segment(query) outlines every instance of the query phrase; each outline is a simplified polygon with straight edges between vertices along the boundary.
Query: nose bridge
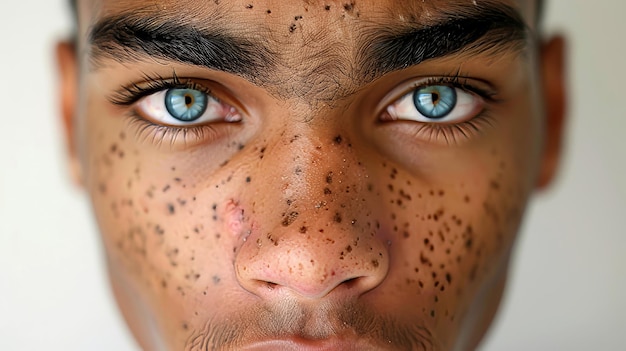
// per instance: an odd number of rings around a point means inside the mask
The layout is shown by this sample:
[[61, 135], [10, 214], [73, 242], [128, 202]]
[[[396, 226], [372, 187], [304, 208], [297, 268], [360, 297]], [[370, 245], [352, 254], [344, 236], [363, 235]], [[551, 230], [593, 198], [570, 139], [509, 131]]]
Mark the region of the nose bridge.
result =
[[388, 266], [388, 255], [382, 242], [376, 234], [376, 224], [369, 222], [368, 201], [364, 195], [367, 184], [367, 174], [347, 140], [339, 134], [319, 137], [300, 133], [287, 137], [288, 141], [277, 142], [268, 150], [258, 172], [270, 175], [255, 195], [264, 199], [262, 206], [257, 205], [252, 219], [255, 223], [253, 231], [239, 250], [235, 262], [235, 267], [239, 281], [245, 289], [261, 295], [272, 294], [269, 290], [287, 290], [298, 295], [310, 298], [323, 297], [339, 287], [350, 287], [353, 293], [359, 294], [376, 286], [384, 279]]

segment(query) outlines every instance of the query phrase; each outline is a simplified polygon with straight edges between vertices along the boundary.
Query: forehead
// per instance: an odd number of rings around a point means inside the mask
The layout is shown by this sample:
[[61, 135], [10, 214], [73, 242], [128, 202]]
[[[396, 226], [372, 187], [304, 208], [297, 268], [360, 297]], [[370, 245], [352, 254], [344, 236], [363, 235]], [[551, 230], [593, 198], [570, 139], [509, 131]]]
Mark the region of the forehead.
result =
[[[122, 16], [145, 19], [143, 24], [156, 28], [165, 23], [182, 25], [207, 33], [222, 33], [231, 38], [245, 38], [258, 59], [253, 68], [240, 67], [243, 72], [247, 69], [254, 73], [248, 75], [248, 79], [266, 87], [282, 87], [275, 95], [304, 98], [309, 101], [328, 101], [352, 94], [367, 81], [368, 71], [377, 70], [378, 61], [362, 59], [367, 50], [373, 49], [371, 43], [382, 37], [433, 26], [456, 17], [469, 17], [480, 18], [486, 9], [498, 8], [513, 12], [522, 19], [529, 28], [533, 28], [535, 0], [431, 0], [409, 1], [388, 0], [364, 1], [360, 0], [332, 1], [318, 1], [184, 0], [173, 1], [83, 0], [79, 7], [79, 18], [84, 42], [88, 40], [89, 29], [104, 19]], [[368, 74], [372, 79], [377, 74]]]

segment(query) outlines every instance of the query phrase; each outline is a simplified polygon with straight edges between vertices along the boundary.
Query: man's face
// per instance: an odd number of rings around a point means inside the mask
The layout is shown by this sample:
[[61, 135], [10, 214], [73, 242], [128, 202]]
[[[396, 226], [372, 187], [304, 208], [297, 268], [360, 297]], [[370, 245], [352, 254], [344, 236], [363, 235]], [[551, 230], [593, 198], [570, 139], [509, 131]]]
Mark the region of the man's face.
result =
[[79, 176], [90, 196], [102, 236], [112, 286], [124, 316], [143, 348], [156, 350], [257, 349], [375, 349], [462, 350], [474, 348], [486, 330], [499, 303], [513, 243], [530, 193], [546, 177], [546, 159], [554, 158], [544, 141], [551, 116], [544, 109], [536, 39], [534, 38], [535, 1], [294, 1], [82, 1], [78, 5], [79, 28], [75, 62], [60, 50], [66, 113]]

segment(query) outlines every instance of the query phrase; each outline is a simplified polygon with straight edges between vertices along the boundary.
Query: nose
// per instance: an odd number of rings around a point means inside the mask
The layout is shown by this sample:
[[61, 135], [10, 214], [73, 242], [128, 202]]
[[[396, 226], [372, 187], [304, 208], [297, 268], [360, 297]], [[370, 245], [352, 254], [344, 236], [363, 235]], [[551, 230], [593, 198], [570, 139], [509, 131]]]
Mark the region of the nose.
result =
[[[268, 167], [261, 166], [258, 171], [267, 175], [262, 188], [255, 192], [257, 206], [253, 212], [254, 228], [239, 249], [235, 259], [235, 271], [240, 284], [245, 289], [263, 298], [270, 299], [289, 294], [308, 299], [321, 299], [331, 294], [339, 296], [359, 296], [379, 285], [386, 277], [389, 265], [387, 246], [379, 235], [376, 223], [370, 216], [368, 204], [376, 200], [366, 198], [367, 173], [352, 151], [341, 145], [331, 145], [332, 150], [320, 149], [318, 143], [299, 140], [305, 147], [289, 148], [277, 147], [266, 152]], [[287, 167], [278, 170], [276, 165], [283, 164], [286, 157], [297, 162], [289, 162]]]

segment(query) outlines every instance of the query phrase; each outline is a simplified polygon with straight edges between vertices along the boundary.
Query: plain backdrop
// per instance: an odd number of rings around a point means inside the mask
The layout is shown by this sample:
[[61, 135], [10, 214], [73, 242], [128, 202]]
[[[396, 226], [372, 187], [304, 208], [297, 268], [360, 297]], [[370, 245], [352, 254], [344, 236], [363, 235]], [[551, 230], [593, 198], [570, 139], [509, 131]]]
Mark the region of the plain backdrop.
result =
[[[558, 181], [549, 191], [535, 198], [529, 210], [516, 251], [512, 275], [503, 306], [482, 351], [551, 350], [626, 350], [626, 88], [626, 39], [626, 0], [548, 0], [547, 29], [565, 33], [569, 37], [570, 67], [570, 117], [568, 127], [568, 145]], [[69, 32], [70, 22], [64, 0], [3, 1], [0, 8], [0, 350], [137, 350], [122, 322], [112, 300], [105, 277], [98, 236], [85, 198], [69, 181], [57, 112], [53, 50], [54, 41]]]

